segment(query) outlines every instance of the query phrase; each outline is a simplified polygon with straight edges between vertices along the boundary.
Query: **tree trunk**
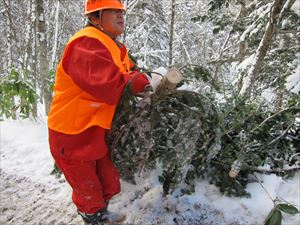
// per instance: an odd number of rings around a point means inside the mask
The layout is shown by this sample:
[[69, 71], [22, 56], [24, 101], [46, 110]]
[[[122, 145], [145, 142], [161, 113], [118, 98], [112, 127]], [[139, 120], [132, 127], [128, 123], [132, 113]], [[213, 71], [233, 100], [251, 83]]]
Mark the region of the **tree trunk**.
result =
[[289, 11], [295, 2], [297, 0], [288, 0], [288, 2], [286, 3], [281, 11], [280, 16], [280, 20], [282, 20], [282, 17], [283, 19], [285, 13]]
[[[238, 60], [239, 64], [243, 62], [245, 58], [247, 49], [247, 45], [245, 41], [244, 40], [239, 43], [238, 56]], [[241, 88], [242, 90], [244, 75], [242, 74], [241, 73], [237, 83], [237, 91], [240, 92]], [[241, 9], [242, 14], [245, 15], [246, 13], [246, 5], [244, 4], [242, 4]]]
[[[244, 59], [246, 55], [246, 43], [243, 41], [239, 43], [239, 47], [238, 58], [239, 63], [241, 63]], [[246, 6], [247, 5], [243, 4], [242, 3], [240, 12], [241, 16], [239, 17], [244, 17], [244, 16], [246, 13]]]
[[271, 10], [270, 15], [269, 21], [266, 27], [266, 29], [255, 55], [255, 60], [253, 64], [250, 69], [248, 76], [249, 78], [249, 82], [245, 84], [240, 93], [241, 95], [250, 96], [252, 92], [255, 82], [257, 79], [260, 71], [263, 65], [264, 59], [266, 55], [271, 42], [275, 27], [286, 0], [275, 0]]
[[[5, 0], [3, 1], [4, 5], [4, 10], [6, 18], [6, 49], [7, 47], [6, 55], [7, 59], [6, 64], [4, 69], [5, 73], [7, 73], [8, 74], [10, 69], [12, 69], [13, 63], [12, 52], [13, 52], [12, 48], [14, 39], [12, 38], [15, 37], [13, 30], [12, 23], [11, 11], [11, 7], [10, 0]], [[11, 99], [11, 100], [13, 103], [12, 115], [12, 119], [15, 120], [17, 119], [17, 116], [15, 108], [15, 100], [13, 96]]]
[[[292, 6], [295, 2], [295, 0], [288, 0], [281, 12], [280, 17], [280, 22], [282, 25], [281, 29], [286, 30], [288, 26], [288, 19], [286, 19], [286, 21], [283, 20], [284, 14], [290, 10]], [[284, 97], [284, 90], [285, 88], [283, 84], [280, 88], [279, 86], [278, 92], [276, 94], [276, 107], [278, 110], [282, 109]], [[280, 46], [278, 46], [282, 49], [286, 49], [290, 47], [291, 39], [291, 37], [289, 33], [284, 33], [280, 34], [280, 41], [281, 39]]]
[[27, 70], [31, 70], [30, 65], [31, 58], [32, 52], [32, 39], [33, 33], [31, 32], [35, 22], [33, 17], [32, 16], [32, 1], [30, 0], [27, 6], [26, 20], [25, 23], [25, 32], [24, 37], [25, 35], [24, 45], [22, 51], [24, 56], [23, 63], [22, 68], [23, 66], [23, 71]]
[[[213, 82], [219, 81], [218, 80], [219, 74], [222, 64], [222, 62], [220, 62], [228, 44], [231, 37], [234, 33], [234, 27], [236, 23], [237, 23], [239, 19], [244, 17], [245, 13], [245, 4], [242, 3], [241, 6], [240, 10], [238, 14], [235, 18], [233, 22], [231, 31], [228, 34], [224, 43], [222, 47], [219, 51], [218, 61], [216, 64], [215, 71], [214, 69]], [[224, 88], [223, 87], [224, 93], [225, 97], [226, 96], [225, 91], [225, 84], [224, 77], [221, 77]]]
[[41, 83], [41, 97], [43, 98], [43, 102], [45, 107], [45, 113], [48, 114], [52, 97], [50, 89], [49, 80], [49, 65], [47, 51], [46, 27], [45, 18], [45, 13], [44, 4], [43, 0], [37, 0], [37, 19], [38, 17], [37, 26], [37, 32], [38, 36], [37, 41], [38, 46], [39, 72]]
[[175, 0], [172, 0], [171, 5], [171, 17], [170, 32], [169, 49], [169, 62], [168, 64], [170, 68], [173, 62], [173, 47], [174, 31], [175, 15]]
[[[37, 46], [37, 13], [36, 0], [30, 0], [31, 2], [31, 21], [33, 25], [31, 28], [32, 37], [31, 50], [32, 57], [31, 62], [31, 70], [33, 75], [32, 78], [34, 90], [38, 93], [38, 83], [39, 78], [38, 73], [38, 68]], [[37, 100], [33, 106], [33, 109], [32, 113], [34, 118], [37, 118], [38, 114], [37, 111], [37, 102], [38, 104]]]
[[6, 64], [4, 70], [7, 74], [8, 70], [12, 67], [12, 55], [13, 49], [12, 51], [13, 40], [14, 34], [12, 26], [11, 7], [10, 0], [5, 0], [3, 1], [4, 5], [4, 14], [6, 17], [6, 39], [6, 53], [7, 59]]
[[51, 63], [50, 69], [55, 69], [57, 55], [58, 39], [59, 22], [59, 13], [60, 3], [58, 0], [56, 5], [55, 22], [55, 31], [54, 38], [53, 49]]

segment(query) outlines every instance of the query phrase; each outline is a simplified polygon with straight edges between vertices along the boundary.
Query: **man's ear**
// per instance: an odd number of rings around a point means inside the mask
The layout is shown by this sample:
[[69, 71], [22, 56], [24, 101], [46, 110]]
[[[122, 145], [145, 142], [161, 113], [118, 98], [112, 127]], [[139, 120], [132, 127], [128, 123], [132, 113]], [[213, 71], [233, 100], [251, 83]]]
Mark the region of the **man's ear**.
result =
[[96, 25], [100, 25], [100, 22], [99, 18], [93, 16], [91, 17], [90, 18], [91, 22]]

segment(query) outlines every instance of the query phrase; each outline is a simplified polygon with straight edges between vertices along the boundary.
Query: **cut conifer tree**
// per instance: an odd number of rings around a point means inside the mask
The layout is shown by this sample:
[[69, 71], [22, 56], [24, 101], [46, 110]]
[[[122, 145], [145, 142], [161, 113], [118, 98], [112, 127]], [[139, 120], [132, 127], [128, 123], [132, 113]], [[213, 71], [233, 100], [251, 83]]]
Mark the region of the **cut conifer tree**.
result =
[[179, 184], [183, 184], [187, 190], [192, 190], [194, 186], [194, 181], [199, 175], [203, 173], [210, 161], [220, 150], [220, 139], [219, 118], [217, 110], [213, 103], [208, 97], [192, 91], [177, 89], [178, 84], [182, 81], [183, 78], [179, 70], [175, 68], [171, 68], [162, 78], [152, 93], [147, 93], [142, 97], [134, 97], [130, 92], [129, 87], [127, 87], [117, 110], [113, 123], [111, 132], [108, 138], [108, 142], [112, 151], [112, 156], [114, 161], [118, 167], [122, 178], [128, 182], [135, 183], [135, 175], [143, 173], [146, 174], [159, 163], [162, 167], [163, 173], [160, 179], [163, 185], [164, 193], [167, 194]]

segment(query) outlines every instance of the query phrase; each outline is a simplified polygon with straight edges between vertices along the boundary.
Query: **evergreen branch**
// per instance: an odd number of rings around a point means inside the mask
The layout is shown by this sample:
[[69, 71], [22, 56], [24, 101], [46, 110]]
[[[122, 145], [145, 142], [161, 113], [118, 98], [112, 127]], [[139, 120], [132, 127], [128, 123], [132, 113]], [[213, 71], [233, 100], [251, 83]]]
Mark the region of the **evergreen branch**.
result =
[[[153, 148], [152, 149], [151, 143], [153, 138], [152, 133], [153, 135], [153, 124], [151, 121], [150, 126], [150, 137], [148, 138], [148, 142], [147, 151], [145, 157], [141, 160], [143, 161], [139, 164], [140, 170], [139, 168], [138, 174], [140, 175], [141, 173], [144, 169], [147, 161], [148, 161], [150, 155], [150, 151], [151, 152]], [[152, 117], [152, 112], [151, 114], [151, 119]]]
[[[142, 112], [144, 112], [147, 107], [147, 105], [145, 105], [145, 106], [135, 113], [129, 120], [121, 129], [118, 135], [114, 138], [111, 149], [112, 153], [115, 150], [118, 143], [120, 139], [123, 135], [126, 129], [131, 126], [132, 122], [142, 114]], [[165, 98], [159, 98], [155, 100], [157, 101], [151, 101], [152, 103], [152, 107], [156, 106], [157, 105], [167, 97], [168, 96], [162, 96]], [[114, 122], [114, 124], [118, 122], [120, 117], [125, 114], [123, 112], [121, 116], [119, 116]], [[129, 112], [130, 109], [127, 109], [126, 112]], [[151, 95], [153, 96], [156, 94], [154, 93]], [[143, 101], [143, 100], [144, 99], [140, 100]]]
[[132, 121], [141, 115], [144, 110], [145, 109], [142, 109], [140, 110], [131, 117], [127, 123], [127, 124], [124, 125], [121, 129], [118, 135], [114, 138], [111, 149], [112, 153], [116, 148], [116, 147], [120, 139], [123, 135], [126, 129], [127, 128], [131, 126]]
[[275, 173], [286, 174], [288, 173], [300, 171], [300, 166], [295, 166], [297, 167], [293, 167], [285, 169], [267, 169], [257, 168], [249, 167], [249, 169], [255, 172], [266, 174], [271, 174]]
[[[210, 142], [216, 138], [216, 135], [212, 135], [211, 137], [202, 144], [201, 150], [205, 150], [208, 149], [209, 143], [212, 143]], [[204, 156], [207, 158], [208, 158], [208, 156]]]
[[231, 166], [231, 165], [223, 163], [218, 160], [213, 160], [213, 158], [210, 162], [213, 164], [221, 166], [225, 169], [230, 170]]
[[249, 132], [253, 132], [257, 130], [267, 122], [271, 119], [272, 119], [277, 116], [285, 112], [292, 110], [300, 110], [300, 107], [288, 107], [290, 108], [286, 108], [278, 112], [267, 118], [255, 128], [254, 128]]
[[217, 113], [220, 112], [216, 109], [218, 109], [214, 102], [206, 96], [201, 94], [194, 91], [186, 90], [176, 90], [175, 94], [176, 92], [181, 93], [188, 93], [193, 94], [199, 97], [200, 98], [204, 98], [208, 100], [214, 107], [214, 109]]
[[180, 67], [179, 70], [182, 70], [189, 67], [197, 67], [200, 65], [194, 64], [187, 64], [185, 65]]
[[[243, 167], [252, 172], [255, 172], [265, 174], [285, 174], [300, 171], [300, 166], [297, 166], [284, 169], [276, 169], [278, 168], [272, 169], [265, 169], [251, 166], [243, 164]], [[231, 165], [223, 163], [217, 160], [211, 160], [211, 163], [214, 164], [222, 166], [225, 169], [230, 169]]]
[[196, 111], [196, 110], [191, 108], [185, 104], [180, 102], [178, 102], [176, 103], [182, 106], [191, 112], [195, 113], [198, 117], [200, 117], [199, 112], [200, 111]]
[[300, 152], [299, 152], [297, 153], [296, 153], [291, 156], [290, 155], [289, 162], [290, 164], [291, 162], [292, 161], [294, 157], [299, 156], [300, 156]]
[[[120, 113], [120, 114], [117, 119], [116, 117], [113, 121], [113, 125], [118, 123], [119, 121], [122, 117], [130, 112], [132, 108], [130, 107], [126, 108], [128, 109], [124, 109], [122, 113]], [[144, 110], [144, 108], [141, 108], [141, 110]], [[141, 101], [143, 101], [142, 99]]]
[[218, 64], [222, 64], [230, 62], [228, 63], [230, 63], [235, 61], [236, 59], [236, 57], [234, 56], [226, 56], [228, 57], [223, 57], [215, 60], [211, 60], [207, 62], [207, 64], [211, 64], [213, 65]]
[[281, 29], [276, 31], [278, 32], [276, 33], [281, 34], [296, 34], [300, 31], [296, 30], [287, 30]]
[[272, 145], [273, 144], [279, 140], [284, 136], [285, 136], [292, 126], [292, 124], [290, 124], [286, 130], [280, 135], [275, 139], [271, 141], [268, 145]]
[[[251, 113], [245, 118], [242, 120], [240, 124], [241, 124], [241, 126], [245, 124], [246, 121], [250, 120], [251, 117], [255, 115], [258, 111], [260, 109], [261, 105], [258, 105], [257, 109]], [[224, 133], [225, 135], [229, 135], [229, 133], [233, 132], [235, 129], [233, 126], [232, 128], [225, 131]]]

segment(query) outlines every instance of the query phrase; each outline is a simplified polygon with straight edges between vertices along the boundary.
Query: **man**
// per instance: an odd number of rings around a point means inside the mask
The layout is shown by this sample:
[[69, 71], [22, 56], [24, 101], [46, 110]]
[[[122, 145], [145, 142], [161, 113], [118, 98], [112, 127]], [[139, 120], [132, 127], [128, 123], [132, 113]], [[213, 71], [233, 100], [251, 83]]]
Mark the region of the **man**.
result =
[[54, 97], [48, 117], [49, 141], [51, 152], [56, 164], [60, 169], [73, 190], [72, 199], [86, 224], [99, 225], [109, 214], [107, 209], [109, 200], [120, 191], [119, 173], [113, 164], [105, 140], [106, 131], [110, 129], [115, 110], [126, 85], [130, 83], [130, 89], [133, 94], [142, 93], [149, 84], [146, 75], [132, 70], [133, 64], [130, 60], [125, 46], [115, 39], [124, 31], [124, 18], [125, 6], [118, 0], [86, 0], [85, 13], [88, 19], [88, 25], [73, 36], [67, 45], [57, 69], [54, 90]]

